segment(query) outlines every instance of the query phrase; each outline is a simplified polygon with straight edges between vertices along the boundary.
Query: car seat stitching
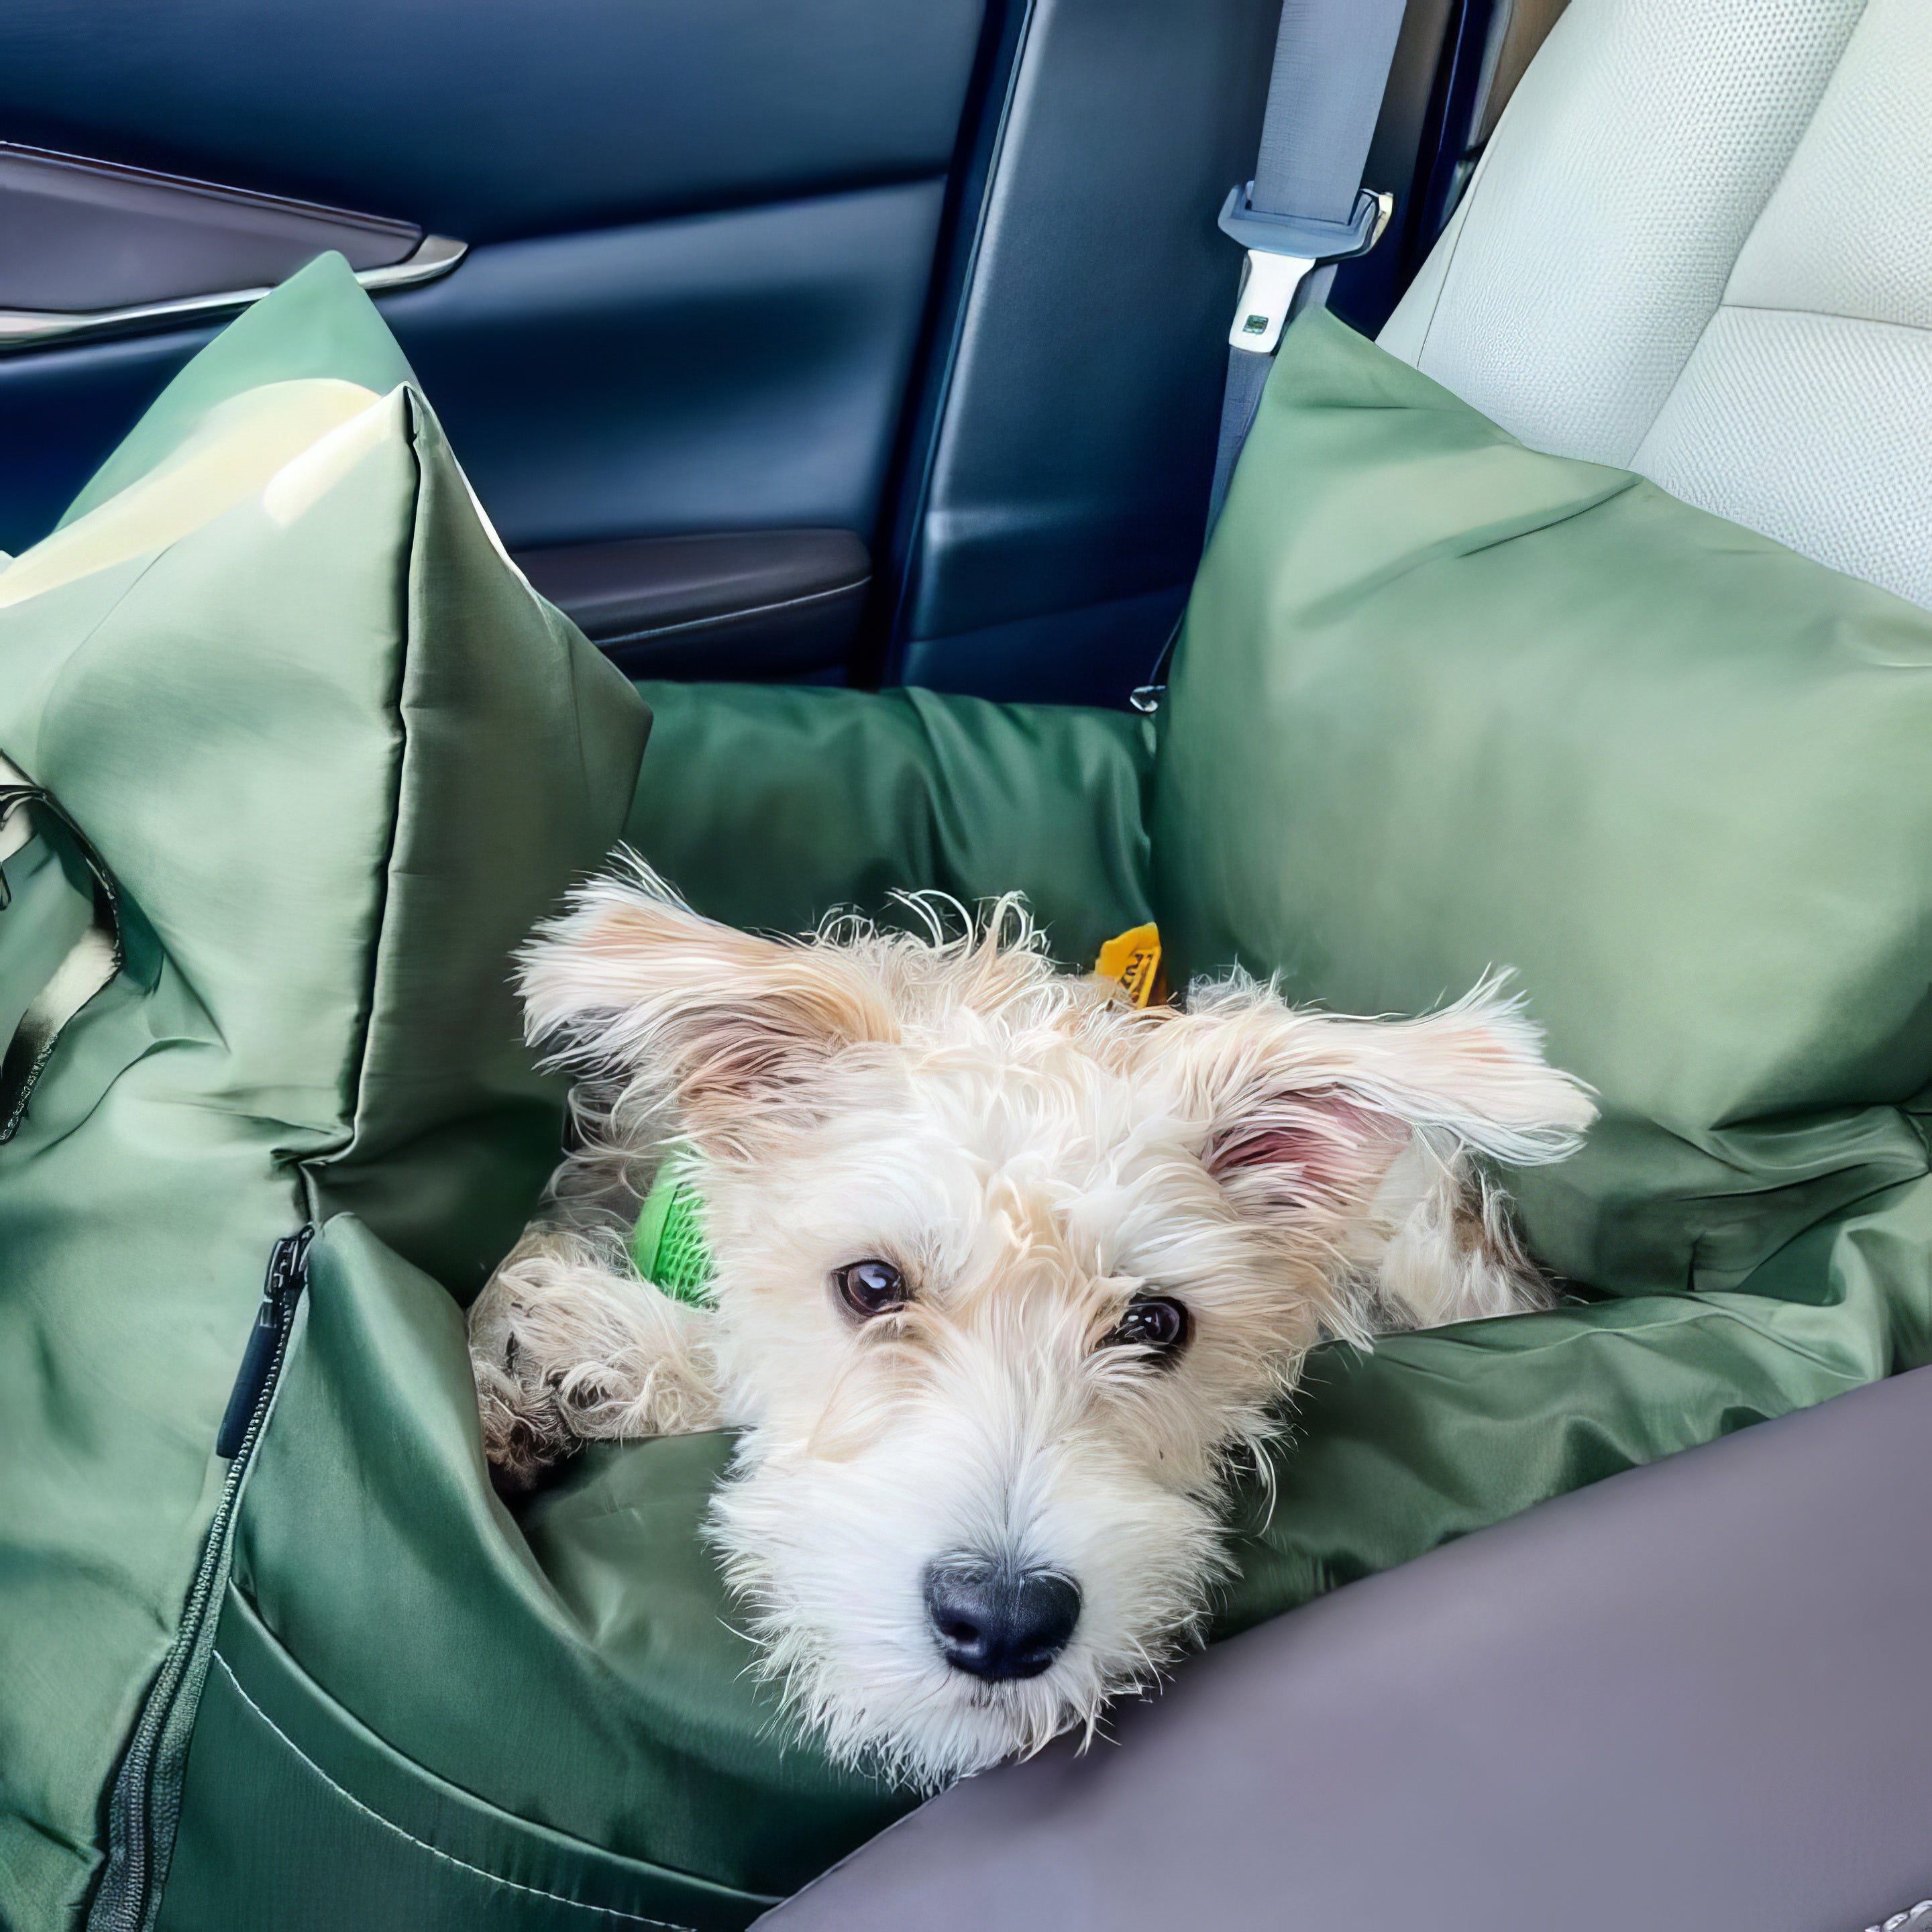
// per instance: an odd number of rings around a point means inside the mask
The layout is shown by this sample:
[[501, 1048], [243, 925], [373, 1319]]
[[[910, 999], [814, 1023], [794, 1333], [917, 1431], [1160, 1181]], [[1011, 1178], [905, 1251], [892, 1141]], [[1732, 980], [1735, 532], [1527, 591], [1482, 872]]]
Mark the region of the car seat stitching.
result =
[[659, 1932], [696, 1932], [694, 1928], [568, 1898], [495, 1874], [422, 1840], [369, 1807], [341, 1786], [302, 1750], [248, 1693], [224, 1658], [218, 1651], [214, 1660], [244, 1702], [302, 1764], [356, 1810], [412, 1845], [492, 1883], [544, 1899], [632, 1924], [659, 1928]]
[[1792, 168], [1806, 140], [1810, 136], [1826, 98], [1842, 68], [1846, 55], [1868, 10], [1869, 0], [1864, 2], [1840, 44], [1832, 68], [1813, 101], [1812, 106], [1732, 253], [1731, 262], [1717, 298], [1653, 414], [1620, 466], [1636, 469], [1648, 440], [1666, 414], [1693, 360], [1726, 308], [1734, 306], [1726, 300], [1737, 267]]
[[1858, 314], [1846, 310], [1775, 303], [1736, 302], [1727, 299], [1721, 302], [1718, 313], [1747, 314], [1786, 316], [1847, 323], [1863, 328], [1900, 332], [1909, 335], [1922, 337], [1932, 333], [1932, 325]]
[[1454, 226], [1456, 232], [1450, 244], [1447, 259], [1418, 344], [1414, 367], [1421, 372], [1423, 358], [1426, 351], [1470, 218], [1471, 206], [1484, 183], [1484, 164], [1488, 158], [1487, 146], [1446, 226]]

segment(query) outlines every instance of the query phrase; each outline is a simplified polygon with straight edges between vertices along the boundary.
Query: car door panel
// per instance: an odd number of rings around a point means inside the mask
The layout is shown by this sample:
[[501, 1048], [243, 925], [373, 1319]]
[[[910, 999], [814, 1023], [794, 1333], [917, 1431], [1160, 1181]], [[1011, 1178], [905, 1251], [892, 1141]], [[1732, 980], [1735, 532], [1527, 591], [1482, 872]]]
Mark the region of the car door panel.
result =
[[[1226, 188], [1250, 172], [1280, 0], [18, 0], [0, 13], [0, 139], [195, 179], [204, 210], [264, 196], [315, 202], [356, 249], [444, 236], [469, 252], [447, 278], [380, 297], [494, 519], [517, 554], [632, 546], [587, 568], [634, 593], [626, 661], [726, 675], [904, 680], [998, 697], [1118, 700], [1147, 674], [1184, 600], [1200, 543], [1240, 253], [1214, 223]], [[1520, 14], [1553, 14], [1560, 0], [1413, 0], [1370, 169], [1397, 196], [1397, 224], [1382, 250], [1342, 271], [1334, 305], [1370, 330], [1386, 314], [1481, 136], [1456, 76], [1490, 76]], [[119, 338], [20, 346], [0, 359], [0, 549], [34, 541], [210, 329], [177, 322]], [[638, 542], [704, 536], [749, 542], [746, 586], [794, 567], [796, 536], [832, 531], [866, 552], [866, 567], [734, 613], [660, 581]], [[148, 235], [128, 244], [174, 262], [164, 281], [188, 286], [180, 244]], [[64, 245], [42, 230], [38, 294]], [[10, 261], [0, 203], [0, 309]]]
[[[632, 536], [802, 527], [867, 533], [873, 528], [922, 310], [941, 193], [938, 183], [916, 182], [806, 202], [478, 248], [449, 278], [380, 304], [436, 404], [478, 493], [512, 550]], [[0, 357], [0, 422], [7, 444], [40, 458], [0, 471], [0, 547], [14, 550], [44, 532], [128, 422], [210, 334], [205, 328]], [[800, 664], [794, 640], [781, 660], [794, 670], [838, 662], [843, 648], [818, 623], [816, 664]], [[855, 624], [862, 598], [842, 604]]]
[[942, 174], [950, 162], [981, 23], [978, 0], [13, 0], [0, 14], [0, 120], [8, 140], [389, 216], [478, 244]]
[[512, 548], [608, 536], [802, 525], [871, 530], [923, 309], [942, 191], [938, 182], [920, 182], [810, 200], [476, 248], [458, 272], [436, 284], [385, 300], [382, 309], [443, 418], [480, 494]]
[[[862, 551], [874, 538], [926, 315], [949, 169], [980, 40], [980, 0], [575, 0], [538, 10], [476, 0], [328, 8], [310, 0], [190, 0], [162, 17], [115, 0], [28, 4], [0, 14], [0, 133], [96, 160], [189, 174], [196, 208], [260, 221], [262, 194], [318, 201], [355, 243], [363, 225], [404, 242], [428, 231], [470, 244], [454, 273], [381, 301], [494, 520], [513, 551], [698, 534], [843, 531]], [[176, 325], [108, 340], [28, 345], [0, 358], [0, 548], [17, 549], [44, 532], [101, 458], [211, 330]], [[698, 661], [714, 674], [814, 675], [842, 662], [865, 608], [866, 567], [813, 589], [809, 611], [722, 624], [713, 599], [680, 614], [658, 600], [656, 628], [698, 624], [680, 644], [637, 647], [652, 664]], [[173, 212], [122, 176], [124, 254], [148, 258], [152, 294], [223, 282], [221, 242], [186, 246]], [[58, 292], [62, 246], [16, 224], [24, 308]], [[137, 290], [120, 284], [76, 291], [117, 299]], [[0, 308], [8, 306], [7, 251], [0, 249]]]

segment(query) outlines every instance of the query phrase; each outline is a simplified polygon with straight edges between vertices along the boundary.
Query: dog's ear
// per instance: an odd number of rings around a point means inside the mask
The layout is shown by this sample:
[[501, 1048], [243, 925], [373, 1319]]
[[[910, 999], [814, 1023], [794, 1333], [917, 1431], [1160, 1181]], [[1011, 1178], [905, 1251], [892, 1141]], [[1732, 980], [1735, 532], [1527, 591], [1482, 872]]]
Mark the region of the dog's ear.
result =
[[579, 889], [565, 914], [544, 926], [519, 957], [528, 1038], [551, 1048], [556, 1062], [581, 1077], [627, 1081], [641, 1078], [674, 1100], [694, 1132], [735, 1141], [746, 1120], [796, 1099], [814, 1070], [840, 1048], [896, 1037], [896, 1021], [879, 981], [849, 955], [828, 946], [759, 937], [706, 920], [685, 906], [646, 866], [627, 856], [622, 869]]
[[1544, 1063], [1538, 1034], [1492, 978], [1454, 1005], [1424, 1018], [1402, 1021], [1368, 1020], [1289, 1008], [1270, 988], [1240, 979], [1193, 991], [1188, 1011], [1154, 1030], [1148, 1046], [1178, 1082], [1178, 1102], [1186, 1116], [1204, 1123], [1200, 1158], [1243, 1210], [1265, 1218], [1288, 1215], [1305, 1226], [1313, 1216], [1364, 1213], [1390, 1167], [1419, 1130], [1448, 1156], [1466, 1149], [1516, 1166], [1558, 1160], [1574, 1150], [1595, 1112], [1580, 1084]]

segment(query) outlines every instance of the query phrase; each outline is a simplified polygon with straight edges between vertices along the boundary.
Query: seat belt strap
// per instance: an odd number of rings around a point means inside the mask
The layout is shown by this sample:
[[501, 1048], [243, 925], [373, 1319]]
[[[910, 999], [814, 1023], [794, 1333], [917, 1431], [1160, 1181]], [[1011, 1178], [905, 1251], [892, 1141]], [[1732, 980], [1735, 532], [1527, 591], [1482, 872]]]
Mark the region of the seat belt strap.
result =
[[1304, 302], [1325, 299], [1334, 262], [1367, 252], [1381, 237], [1393, 208], [1393, 196], [1364, 189], [1361, 180], [1404, 16], [1404, 0], [1283, 0], [1254, 178], [1228, 193], [1218, 225], [1248, 250], [1229, 341], [1229, 364], [1208, 528], [1214, 528], [1285, 324], [1300, 292]]
[[[1393, 212], [1394, 195], [1363, 188], [1361, 181], [1404, 16], [1405, 0], [1283, 0], [1254, 178], [1228, 191], [1217, 225], [1247, 250], [1232, 326], [1219, 439], [1206, 529], [1212, 536], [1286, 322], [1298, 305], [1325, 301], [1336, 261], [1368, 252], [1381, 238]], [[1130, 696], [1132, 709], [1150, 716], [1158, 708], [1184, 620], [1178, 618], [1149, 678]]]

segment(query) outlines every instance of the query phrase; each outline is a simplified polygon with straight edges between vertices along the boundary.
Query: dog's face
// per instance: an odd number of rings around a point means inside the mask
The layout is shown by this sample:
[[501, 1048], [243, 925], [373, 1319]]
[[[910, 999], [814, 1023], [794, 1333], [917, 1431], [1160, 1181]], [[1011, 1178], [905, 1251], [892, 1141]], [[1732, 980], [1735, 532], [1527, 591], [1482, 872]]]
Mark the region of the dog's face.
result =
[[[532, 1025], [607, 1083], [592, 1122], [620, 1144], [677, 1136], [692, 1149], [717, 1274], [713, 1343], [726, 1415], [747, 1432], [712, 1520], [729, 1578], [751, 1605], [770, 1667], [836, 1754], [928, 1785], [1034, 1748], [1154, 1676], [1198, 1626], [1220, 1564], [1219, 1521], [1230, 1457], [1263, 1439], [1306, 1351], [1324, 1335], [1363, 1332], [1375, 1245], [1388, 1235], [1390, 1179], [1418, 1132], [1520, 1159], [1548, 1158], [1589, 1115], [1576, 1090], [1541, 1066], [1527, 1029], [1494, 999], [1394, 1026], [1292, 1012], [1265, 988], [1232, 985], [1186, 1013], [1135, 1012], [1107, 985], [1055, 974], [1013, 917], [953, 944], [856, 931], [792, 945], [729, 932], [639, 889], [604, 885], [532, 954], [525, 976]], [[1445, 1265], [1474, 1280], [1520, 1268], [1436, 1201]]]

